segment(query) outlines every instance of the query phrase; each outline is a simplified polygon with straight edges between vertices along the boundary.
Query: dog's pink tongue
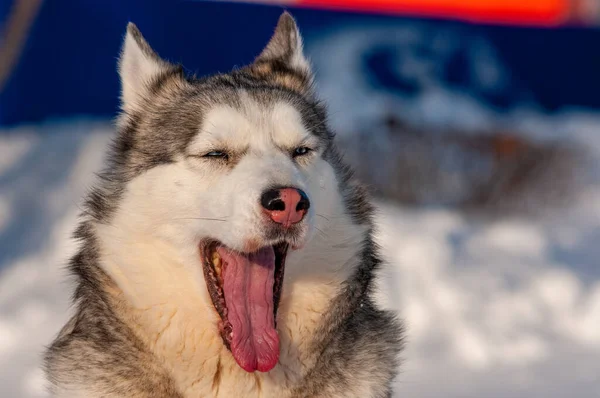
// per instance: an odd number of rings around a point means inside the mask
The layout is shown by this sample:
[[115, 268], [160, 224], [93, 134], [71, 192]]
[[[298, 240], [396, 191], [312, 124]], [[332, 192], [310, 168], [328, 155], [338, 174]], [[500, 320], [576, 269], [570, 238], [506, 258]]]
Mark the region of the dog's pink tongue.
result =
[[275, 254], [271, 247], [261, 249], [257, 252], [248, 255], [233, 252], [221, 247], [216, 250], [224, 263], [223, 272], [223, 287], [228, 314], [228, 319], [232, 326], [232, 337], [230, 347], [233, 355], [240, 367], [249, 372], [257, 370], [264, 372], [271, 370], [278, 363], [279, 351], [279, 339], [275, 327], [273, 309], [273, 291], [275, 260]]

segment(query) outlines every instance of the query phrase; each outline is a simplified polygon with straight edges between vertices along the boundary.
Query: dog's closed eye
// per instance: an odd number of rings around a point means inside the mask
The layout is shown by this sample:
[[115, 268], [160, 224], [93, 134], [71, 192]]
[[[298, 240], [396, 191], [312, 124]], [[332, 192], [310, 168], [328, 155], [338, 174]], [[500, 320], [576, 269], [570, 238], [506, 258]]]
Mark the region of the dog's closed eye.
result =
[[201, 157], [206, 158], [211, 158], [224, 160], [228, 160], [229, 156], [225, 151], [221, 150], [213, 150], [201, 156]]
[[292, 154], [293, 157], [296, 158], [294, 157], [304, 156], [308, 154], [312, 151], [312, 149], [308, 147], [298, 147], [296, 148], [295, 148]]

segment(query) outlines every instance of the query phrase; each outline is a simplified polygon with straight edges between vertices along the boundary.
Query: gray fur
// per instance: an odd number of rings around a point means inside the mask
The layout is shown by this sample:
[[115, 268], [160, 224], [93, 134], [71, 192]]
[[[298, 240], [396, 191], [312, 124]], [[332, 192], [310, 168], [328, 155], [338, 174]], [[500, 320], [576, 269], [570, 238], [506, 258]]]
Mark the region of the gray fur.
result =
[[373, 276], [380, 263], [378, 249], [372, 239], [372, 208], [365, 190], [359, 185], [335, 148], [334, 135], [327, 127], [325, 107], [313, 96], [311, 71], [290, 65], [291, 54], [296, 50], [298, 32], [293, 18], [285, 12], [281, 17], [273, 39], [253, 64], [229, 73], [200, 79], [184, 76], [182, 69], [159, 59], [133, 24], [128, 25], [128, 30], [145, 54], [156, 59], [164, 67], [164, 72], [150, 84], [147, 96], [137, 111], [124, 112], [119, 123], [119, 131], [111, 149], [107, 167], [100, 175], [100, 182], [87, 197], [82, 221], [74, 236], [81, 242], [81, 251], [70, 261], [70, 269], [76, 278], [74, 299], [76, 314], [63, 329], [46, 353], [45, 360], [48, 377], [57, 393], [67, 395], [70, 388], [79, 388], [89, 392], [88, 396], [182, 397], [169, 374], [118, 313], [126, 310], [127, 304], [116, 284], [98, 265], [100, 253], [94, 228], [95, 224], [109, 224], [129, 180], [160, 164], [173, 162], [176, 156], [186, 154], [187, 145], [197, 132], [204, 110], [217, 103], [236, 105], [239, 100], [239, 90], [243, 89], [260, 103], [267, 104], [285, 100], [299, 110], [305, 125], [327, 148], [323, 156], [335, 169], [347, 211], [357, 223], [367, 226], [359, 266], [327, 311], [309, 348], [318, 354], [316, 363], [290, 395], [296, 397], [354, 396], [352, 388], [357, 380], [375, 380], [378, 386], [374, 398], [389, 397], [398, 362], [398, 355], [402, 347], [402, 327], [393, 314], [378, 309], [373, 303], [371, 292]]

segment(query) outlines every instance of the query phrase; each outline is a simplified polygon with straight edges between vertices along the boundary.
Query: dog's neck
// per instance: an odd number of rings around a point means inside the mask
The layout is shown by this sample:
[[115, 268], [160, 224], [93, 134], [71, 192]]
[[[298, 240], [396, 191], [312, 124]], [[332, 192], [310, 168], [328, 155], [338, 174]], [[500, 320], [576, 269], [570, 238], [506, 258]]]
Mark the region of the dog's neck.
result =
[[197, 246], [190, 242], [189, 252], [182, 251], [153, 233], [142, 233], [126, 225], [116, 226], [95, 225], [100, 247], [100, 265], [115, 283], [116, 288], [108, 291], [113, 300], [115, 310], [140, 338], [172, 372], [178, 385], [187, 393], [198, 396], [216, 388], [226, 397], [239, 392], [233, 388], [230, 395], [223, 390], [238, 385], [226, 379], [244, 380], [247, 386], [258, 388], [292, 386], [311, 368], [315, 358], [310, 344], [330, 304], [338, 294], [344, 281], [348, 279], [358, 264], [358, 253], [365, 230], [340, 216], [336, 221], [321, 225], [317, 233], [301, 250], [289, 252], [286, 264], [283, 289], [277, 317], [277, 327], [280, 338], [280, 362], [271, 372], [248, 374], [239, 367], [223, 343], [218, 330], [218, 316], [209, 299], [201, 267], [189, 267], [195, 263], [191, 256], [198, 256]]

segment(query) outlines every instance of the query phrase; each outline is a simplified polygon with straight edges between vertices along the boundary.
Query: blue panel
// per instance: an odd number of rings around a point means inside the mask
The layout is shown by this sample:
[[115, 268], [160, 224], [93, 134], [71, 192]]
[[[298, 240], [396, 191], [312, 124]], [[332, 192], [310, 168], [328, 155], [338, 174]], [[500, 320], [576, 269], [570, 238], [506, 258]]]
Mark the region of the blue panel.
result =
[[[229, 70], [233, 66], [250, 62], [266, 42], [282, 9], [268, 6], [195, 1], [103, 0], [63, 0], [45, 2], [32, 29], [18, 65], [0, 95], [0, 126], [77, 115], [113, 116], [117, 111], [119, 90], [116, 62], [127, 21], [135, 22], [153, 47], [165, 58], [182, 63], [191, 71], [200, 75]], [[600, 80], [596, 77], [600, 66], [600, 52], [591, 50], [600, 42], [600, 31], [580, 28], [538, 29], [473, 25], [458, 22], [419, 20], [433, 34], [442, 29], [454, 29], [465, 37], [479, 37], [492, 44], [511, 76], [509, 87], [500, 93], [479, 92], [469, 79], [467, 54], [459, 52], [443, 67], [443, 83], [450, 87], [470, 93], [481, 101], [500, 110], [508, 110], [525, 98], [534, 100], [549, 112], [568, 106], [600, 108]], [[335, 28], [379, 24], [405, 26], [416, 23], [414, 19], [299, 9], [293, 11], [307, 39], [308, 48]], [[398, 74], [394, 59], [395, 47], [391, 45], [384, 48], [375, 48], [364, 54], [367, 77], [374, 86], [405, 96], [415, 95], [421, 88]], [[423, 49], [423, 56], [427, 56], [427, 49]]]

